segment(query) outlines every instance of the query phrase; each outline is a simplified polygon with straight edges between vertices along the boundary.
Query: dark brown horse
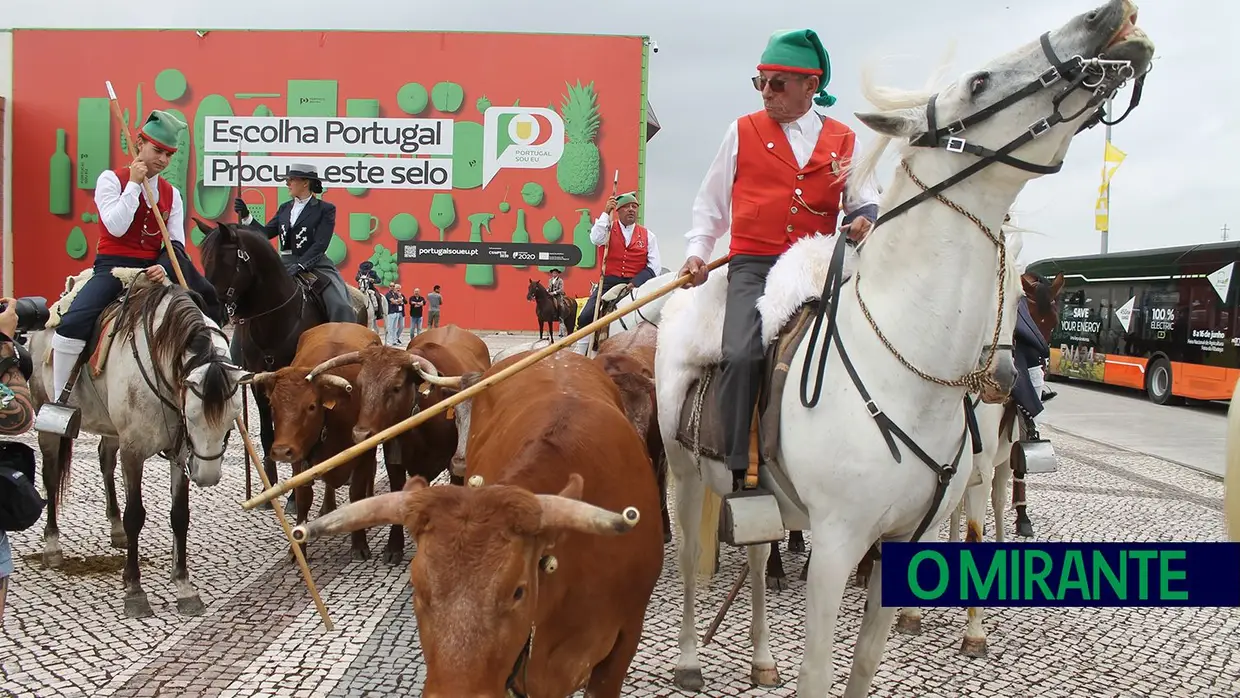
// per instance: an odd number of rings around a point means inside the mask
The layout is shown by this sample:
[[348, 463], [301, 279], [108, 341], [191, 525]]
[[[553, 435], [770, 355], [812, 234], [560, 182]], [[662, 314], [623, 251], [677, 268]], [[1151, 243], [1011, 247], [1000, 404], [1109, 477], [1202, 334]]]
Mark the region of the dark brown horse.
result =
[[[216, 229], [201, 220], [194, 219], [200, 230], [206, 234], [201, 250], [204, 275], [215, 288], [230, 315], [234, 328], [230, 349], [235, 363], [252, 373], [274, 372], [291, 364], [302, 332], [327, 322], [326, 311], [303, 282], [288, 273], [277, 251], [265, 236], [252, 228], [221, 222]], [[270, 401], [262, 389], [255, 389], [254, 396], [259, 415], [261, 444], [265, 471], [273, 483], [278, 479], [275, 461], [268, 456], [274, 437]], [[365, 295], [349, 285], [350, 300], [358, 312], [357, 323], [366, 326], [367, 318]]]
[[576, 311], [576, 304], [574, 300], [565, 295], [552, 296], [539, 280], [530, 279], [527, 294], [527, 301], [534, 301], [536, 305], [536, 313], [539, 329], [539, 339], [543, 339], [543, 324], [547, 326], [548, 339], [554, 339], [554, 324], [557, 320], [561, 325], [562, 333], [566, 335], [575, 331]]

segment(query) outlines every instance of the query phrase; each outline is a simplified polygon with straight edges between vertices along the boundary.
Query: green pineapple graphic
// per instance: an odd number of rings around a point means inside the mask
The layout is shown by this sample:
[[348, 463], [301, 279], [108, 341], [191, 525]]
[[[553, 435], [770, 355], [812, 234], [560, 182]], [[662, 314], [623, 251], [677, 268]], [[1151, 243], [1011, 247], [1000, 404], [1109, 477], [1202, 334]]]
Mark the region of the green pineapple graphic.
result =
[[592, 82], [583, 87], [579, 80], [576, 86], [568, 85], [568, 93], [560, 108], [567, 139], [562, 155], [556, 166], [557, 183], [565, 193], [583, 196], [593, 194], [597, 188], [601, 173], [601, 164], [599, 148], [594, 141], [597, 135], [601, 121], [597, 105], [597, 96]]

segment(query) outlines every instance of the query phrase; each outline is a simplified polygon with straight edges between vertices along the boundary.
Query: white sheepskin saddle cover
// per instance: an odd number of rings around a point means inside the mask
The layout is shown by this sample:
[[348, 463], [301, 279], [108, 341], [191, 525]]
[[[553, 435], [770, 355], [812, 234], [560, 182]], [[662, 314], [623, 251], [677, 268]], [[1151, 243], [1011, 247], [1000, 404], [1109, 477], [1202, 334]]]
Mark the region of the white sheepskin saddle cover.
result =
[[[722, 359], [722, 336], [727, 287], [727, 264], [711, 272], [706, 283], [699, 287], [678, 291], [671, 296], [662, 309], [660, 325], [659, 352], [674, 355], [676, 362], [688, 366], [704, 367], [716, 364]], [[815, 235], [799, 241], [780, 257], [770, 271], [763, 294], [757, 302], [762, 324], [763, 347], [770, 345], [784, 325], [804, 303], [817, 299], [821, 294], [836, 245], [836, 236]], [[845, 279], [851, 277], [856, 263], [856, 250], [846, 245], [843, 273]]]
[[[63, 316], [69, 309], [73, 301], [89, 279], [93, 276], [94, 268], [88, 268], [77, 275], [67, 278], [64, 290], [57, 301], [49, 309], [49, 319], [45, 327], [51, 329], [59, 326]], [[121, 281], [123, 288], [128, 289], [145, 269], [137, 268], [113, 268], [110, 273]], [[166, 286], [169, 282], [166, 278], [163, 282]]]

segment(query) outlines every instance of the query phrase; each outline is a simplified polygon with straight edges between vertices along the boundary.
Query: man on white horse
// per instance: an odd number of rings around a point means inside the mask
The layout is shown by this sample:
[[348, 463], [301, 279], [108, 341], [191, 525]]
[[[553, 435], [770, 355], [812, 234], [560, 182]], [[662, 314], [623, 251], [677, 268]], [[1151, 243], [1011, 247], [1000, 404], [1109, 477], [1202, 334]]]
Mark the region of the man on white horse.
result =
[[685, 263], [678, 274], [693, 273], [693, 285], [701, 285], [707, 278], [706, 262], [720, 237], [731, 230], [727, 298], [724, 313], [720, 397], [725, 417], [726, 463], [738, 482], [749, 465], [750, 429], [756, 408], [764, 358], [760, 315], [756, 305], [773, 264], [798, 239], [820, 233], [833, 234], [841, 207], [845, 215], [843, 229], [852, 244], [862, 241], [877, 217], [878, 192], [871, 182], [848, 187], [846, 167], [857, 157], [856, 135], [848, 126], [813, 111], [813, 104], [830, 107], [836, 100], [824, 90], [830, 79], [830, 60], [815, 31], [806, 29], [773, 34], [762, 56], [752, 85], [762, 93], [765, 108], [732, 122], [696, 198]]
[[[68, 396], [63, 393], [100, 315], [123, 291], [123, 283], [111, 271], [117, 268], [140, 268], [151, 281], [162, 282], [167, 275], [161, 263], [162, 236], [156, 216], [164, 218], [173, 246], [181, 245], [178, 258], [188, 282], [194, 278], [195, 271], [183, 252], [185, 232], [184, 205], [179, 192], [158, 175], [168, 165], [180, 134], [187, 125], [167, 112], [154, 110], [135, 136], [140, 152], [129, 166], [101, 172], [96, 184], [94, 199], [98, 211], [100, 228], [92, 275], [77, 294], [53, 337], [53, 383], [49, 401], [61, 406], [67, 406]], [[150, 180], [153, 202], [143, 193], [143, 182]]]
[[594, 321], [595, 304], [600, 296], [616, 285], [623, 284], [636, 288], [658, 275], [661, 269], [659, 249], [656, 236], [643, 226], [637, 223], [638, 202], [635, 191], [608, 200], [605, 210], [594, 223], [590, 233], [591, 244], [608, 246], [602, 263], [604, 274], [602, 287], [593, 291], [580, 312], [577, 322], [579, 328]]

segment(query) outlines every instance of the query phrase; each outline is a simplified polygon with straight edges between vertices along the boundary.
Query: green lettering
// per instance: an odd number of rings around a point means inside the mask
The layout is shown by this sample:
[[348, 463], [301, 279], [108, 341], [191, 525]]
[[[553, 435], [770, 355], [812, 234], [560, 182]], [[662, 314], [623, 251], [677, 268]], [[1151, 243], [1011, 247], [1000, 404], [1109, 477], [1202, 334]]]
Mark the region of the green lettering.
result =
[[1006, 574], [1006, 561], [1004, 556], [1001, 552], [993, 556], [984, 581], [980, 580], [980, 573], [972, 554], [968, 550], [962, 552], [962, 572], [960, 588], [961, 599], [969, 598], [969, 591], [970, 587], [978, 590], [978, 601], [984, 601], [988, 600], [991, 588], [996, 582], [1000, 599], [1004, 594]]
[[[1026, 577], [1024, 583], [1024, 600], [1033, 600], [1033, 585], [1036, 584], [1040, 587], [1043, 599], [1055, 599], [1044, 579], [1051, 573], [1052, 559], [1049, 554], [1041, 550], [1024, 550]], [[1043, 569], [1034, 571], [1034, 561], [1040, 561]]]
[[1078, 591], [1082, 601], [1090, 601], [1089, 588], [1086, 576], [1082, 554], [1079, 550], [1070, 550], [1066, 553], [1058, 587], [1057, 600], [1061, 601], [1065, 600], [1066, 594], [1069, 589]]
[[1128, 552], [1129, 559], [1134, 559], [1139, 561], [1138, 575], [1138, 599], [1145, 600], [1149, 598], [1149, 563], [1158, 555], [1157, 551], [1149, 550], [1137, 550]]
[[[924, 550], [915, 554], [910, 562], [908, 573], [908, 581], [910, 590], [921, 600], [933, 600], [938, 598], [947, 588], [950, 576], [946, 560], [940, 553], [930, 550]], [[928, 592], [919, 584], [917, 570], [923, 560], [930, 560], [938, 566], [939, 581], [932, 591]]]
[[1184, 591], [1172, 591], [1169, 587], [1169, 582], [1173, 580], [1178, 581], [1186, 580], [1187, 575], [1186, 571], [1180, 570], [1172, 571], [1169, 564], [1171, 560], [1182, 560], [1186, 558], [1186, 550], [1164, 550], [1159, 552], [1160, 572], [1160, 600], [1166, 601], [1173, 600], [1188, 600], [1188, 593]]
[[1103, 552], [1095, 550], [1092, 557], [1092, 565], [1093, 599], [1102, 599], [1101, 585], [1102, 577], [1106, 577], [1118, 600], [1126, 600], [1128, 596], [1126, 583], [1127, 577], [1127, 551], [1120, 551], [1119, 570], [1118, 578]]
[[[1010, 550], [1011, 562], [1010, 594], [1009, 599], [1016, 600], [1020, 598], [1019, 589], [1019, 584], [1021, 575], [1020, 554], [1020, 550]], [[1001, 597], [1002, 601], [1008, 599]]]

